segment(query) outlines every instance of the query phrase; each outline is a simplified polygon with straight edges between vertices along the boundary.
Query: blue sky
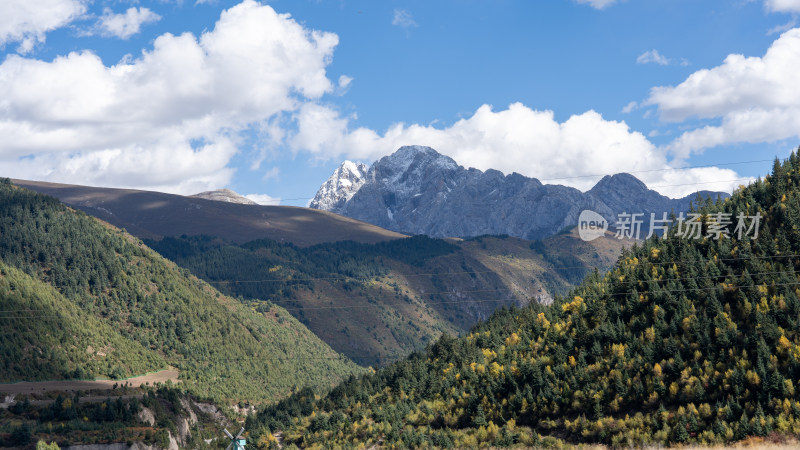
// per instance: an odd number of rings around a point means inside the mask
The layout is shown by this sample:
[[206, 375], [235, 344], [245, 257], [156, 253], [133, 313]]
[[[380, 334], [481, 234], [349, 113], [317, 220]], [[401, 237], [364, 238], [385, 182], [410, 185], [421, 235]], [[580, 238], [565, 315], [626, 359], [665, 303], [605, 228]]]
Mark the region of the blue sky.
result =
[[550, 0], [546, 1], [474, 0], [408, 1], [297, 0], [245, 1], [6, 0], [0, 6], [0, 176], [104, 186], [142, 188], [187, 194], [226, 186], [260, 201], [279, 199], [282, 204], [303, 205], [343, 159], [371, 162], [405, 144], [430, 145], [466, 167], [493, 168], [588, 189], [600, 175], [628, 170], [662, 193], [677, 197], [697, 189], [728, 190], [770, 170], [772, 157], [786, 157], [800, 142], [800, 28], [796, 28], [800, 0]]

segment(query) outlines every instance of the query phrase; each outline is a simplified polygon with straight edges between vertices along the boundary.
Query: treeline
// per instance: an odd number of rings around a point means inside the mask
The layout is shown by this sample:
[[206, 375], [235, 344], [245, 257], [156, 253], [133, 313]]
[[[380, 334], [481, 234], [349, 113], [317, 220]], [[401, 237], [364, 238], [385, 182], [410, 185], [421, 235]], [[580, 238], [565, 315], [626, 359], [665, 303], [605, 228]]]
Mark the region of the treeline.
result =
[[[592, 273], [566, 297], [556, 299], [553, 305], [500, 310], [461, 339], [444, 337], [424, 351], [369, 375], [350, 378], [320, 399], [305, 391], [266, 408], [248, 422], [248, 427], [263, 435], [282, 429], [284, 443], [310, 447], [360, 445], [461, 447], [601, 443], [620, 446], [687, 443], [719, 443], [772, 434], [777, 438], [800, 434], [800, 279], [796, 270], [800, 261], [800, 157], [794, 152], [786, 162], [776, 162], [771, 175], [737, 191], [729, 200], [702, 205], [702, 239], [679, 236], [675, 227], [665, 239], [654, 238], [627, 250], [607, 274]], [[716, 239], [709, 237], [717, 212], [732, 215], [761, 216], [758, 238]]]
[[216, 399], [246, 399], [255, 401], [285, 397], [296, 385], [324, 389], [337, 380], [359, 370], [354, 364], [335, 352], [279, 306], [266, 313], [259, 313], [229, 298], [157, 255], [130, 235], [107, 226], [82, 213], [68, 209], [53, 198], [15, 187], [7, 179], [0, 181], [0, 279], [0, 296], [11, 301], [0, 318], [0, 354], [5, 356], [0, 364], [0, 378], [4, 381], [71, 377], [88, 378], [103, 375], [121, 378], [163, 368], [169, 364], [179, 369], [184, 385], [193, 392]]

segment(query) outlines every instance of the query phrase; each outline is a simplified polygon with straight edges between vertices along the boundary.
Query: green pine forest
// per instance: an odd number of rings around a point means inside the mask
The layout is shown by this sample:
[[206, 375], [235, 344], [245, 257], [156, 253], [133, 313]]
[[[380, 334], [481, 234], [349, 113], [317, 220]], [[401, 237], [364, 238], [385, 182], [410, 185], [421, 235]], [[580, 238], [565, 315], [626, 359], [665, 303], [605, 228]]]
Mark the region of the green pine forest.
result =
[[61, 204], [56, 199], [13, 186], [7, 178], [0, 181], [0, 370], [1, 382], [107, 377], [118, 379], [171, 367], [178, 368], [183, 388], [202, 398], [263, 402], [281, 398], [304, 386], [322, 392], [346, 376], [364, 371], [342, 355], [334, 351], [282, 308], [274, 305], [259, 310], [224, 295], [143, 245], [130, 235]]
[[653, 238], [627, 249], [608, 273], [593, 272], [580, 285], [548, 307], [533, 303], [525, 308], [503, 308], [459, 339], [445, 335], [422, 351], [373, 373], [353, 376], [322, 397], [305, 389], [249, 418], [247, 427], [261, 447], [275, 443], [271, 433], [281, 430], [283, 443], [307, 447], [340, 446], [459, 447], [601, 443], [616, 446], [731, 442], [751, 436], [788, 436], [800, 434], [800, 281], [796, 268], [800, 263], [800, 156], [795, 152], [785, 162], [776, 161], [771, 175], [737, 191], [728, 200], [700, 205], [705, 236], [709, 214], [720, 212], [762, 216], [758, 239], [693, 239], [677, 236], [674, 227], [666, 238]]

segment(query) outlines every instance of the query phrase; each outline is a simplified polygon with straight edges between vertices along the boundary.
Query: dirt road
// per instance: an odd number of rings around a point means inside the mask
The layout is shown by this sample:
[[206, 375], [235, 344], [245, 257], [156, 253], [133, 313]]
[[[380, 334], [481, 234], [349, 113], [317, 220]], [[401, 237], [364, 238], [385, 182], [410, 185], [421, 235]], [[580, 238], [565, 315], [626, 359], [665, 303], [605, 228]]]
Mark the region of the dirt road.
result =
[[132, 387], [138, 387], [146, 384], [165, 383], [168, 379], [174, 383], [178, 383], [178, 371], [171, 368], [149, 374], [122, 380], [74, 380], [54, 381], [32, 382], [24, 382], [0, 384], [0, 393], [4, 393], [10, 395], [40, 393], [56, 391], [68, 391], [111, 390], [115, 384], [120, 385], [127, 383]]

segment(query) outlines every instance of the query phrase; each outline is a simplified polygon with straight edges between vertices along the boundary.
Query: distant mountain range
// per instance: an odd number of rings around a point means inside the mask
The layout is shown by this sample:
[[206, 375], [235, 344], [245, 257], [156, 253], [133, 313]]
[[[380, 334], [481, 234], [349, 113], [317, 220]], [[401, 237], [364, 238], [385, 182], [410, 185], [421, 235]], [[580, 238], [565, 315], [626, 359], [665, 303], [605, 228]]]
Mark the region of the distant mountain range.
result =
[[424, 146], [404, 146], [391, 155], [381, 158], [366, 171], [364, 166], [346, 160], [320, 188], [309, 207], [329, 211], [396, 231], [411, 234], [424, 234], [434, 237], [468, 237], [488, 234], [497, 235], [505, 234], [526, 239], [541, 239], [576, 226], [580, 212], [585, 209], [594, 210], [614, 225], [619, 213], [642, 213], [647, 226], [651, 212], [660, 218], [662, 213], [687, 211], [697, 195], [727, 198], [728, 193], [703, 191], [678, 199], [671, 199], [652, 190], [634, 176], [624, 173], [604, 177], [587, 193], [568, 186], [542, 184], [539, 180], [514, 173], [507, 175], [492, 169], [485, 171], [460, 166], [452, 159]]

